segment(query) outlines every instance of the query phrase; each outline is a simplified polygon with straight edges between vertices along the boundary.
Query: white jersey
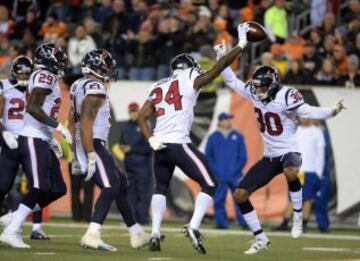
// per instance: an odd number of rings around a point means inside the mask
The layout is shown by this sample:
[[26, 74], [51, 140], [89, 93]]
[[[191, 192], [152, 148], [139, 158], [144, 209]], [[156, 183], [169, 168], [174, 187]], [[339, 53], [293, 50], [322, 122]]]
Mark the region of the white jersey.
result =
[[197, 69], [193, 68], [182, 70], [176, 70], [172, 76], [168, 78], [165, 78], [153, 84], [149, 91], [148, 101], [151, 101], [155, 109], [156, 119], [156, 124], [152, 134], [164, 143], [175, 143], [182, 144], [191, 142], [190, 137], [190, 132], [194, 116], [193, 110], [200, 91], [195, 90], [193, 86], [195, 78], [201, 73]]
[[301, 171], [306, 172], [312, 172], [317, 174], [321, 179], [324, 168], [325, 160], [325, 140], [323, 132], [321, 128], [313, 125], [314, 126], [300, 126], [297, 130], [297, 139], [300, 151], [302, 155], [302, 162]]
[[304, 118], [319, 119], [327, 119], [332, 117], [332, 108], [313, 107], [305, 103], [302, 96], [298, 90], [292, 87], [284, 86], [277, 92], [275, 99], [265, 104], [252, 94], [251, 89], [251, 82], [244, 83], [238, 79], [231, 69], [227, 68], [222, 73], [225, 83], [246, 99], [251, 100], [254, 106], [256, 116], [259, 123], [260, 131], [264, 141], [264, 157], [277, 157], [285, 154], [289, 152], [299, 152], [296, 136], [296, 132], [298, 124], [295, 116], [299, 116]]
[[110, 119], [111, 116], [110, 111], [110, 103], [106, 86], [102, 82], [86, 78], [81, 78], [74, 82], [71, 87], [70, 91], [72, 99], [72, 107], [74, 114], [76, 130], [76, 135], [75, 139], [76, 145], [76, 155], [80, 165], [82, 172], [86, 172], [86, 165], [87, 161], [86, 154], [84, 150], [81, 142], [80, 131], [80, 122], [81, 109], [84, 98], [88, 95], [104, 95], [106, 99], [104, 104], [99, 108], [97, 115], [93, 124], [93, 139], [100, 139], [106, 141], [108, 137], [109, 131], [111, 126]]
[[[29, 80], [27, 94], [29, 97], [34, 88], [41, 88], [46, 89], [52, 92], [48, 95], [47, 95], [42, 106], [42, 109], [46, 115], [53, 119], [57, 121], [59, 110], [61, 103], [61, 93], [60, 88], [58, 84], [58, 77], [54, 74], [46, 70], [39, 69], [33, 72]], [[21, 133], [22, 136], [32, 137], [39, 138], [45, 140], [51, 140], [52, 136], [53, 128], [39, 121], [32, 117], [32, 115], [26, 112], [25, 114], [24, 127]]]
[[5, 99], [2, 118], [1, 118], [3, 126], [4, 126], [5, 130], [12, 132], [14, 134], [19, 135], [23, 128], [24, 124], [24, 117], [26, 105], [25, 94], [16, 88], [14, 86], [9, 80], [0, 80], [0, 96], [3, 96]]

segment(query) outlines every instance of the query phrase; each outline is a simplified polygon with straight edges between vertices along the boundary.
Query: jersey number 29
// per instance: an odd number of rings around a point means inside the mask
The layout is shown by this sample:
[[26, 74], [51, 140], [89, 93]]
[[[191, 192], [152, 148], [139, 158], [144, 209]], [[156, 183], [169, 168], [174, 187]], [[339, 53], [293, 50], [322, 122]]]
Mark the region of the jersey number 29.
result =
[[[182, 97], [179, 92], [178, 80], [171, 82], [169, 89], [166, 94], [165, 97], [164, 101], [169, 105], [173, 104], [176, 111], [177, 110], [182, 110], [182, 105], [181, 101]], [[154, 106], [162, 102], [164, 97], [163, 96], [163, 90], [160, 88], [156, 88], [150, 93], [150, 97], [154, 95], [155, 95], [155, 97], [152, 101], [152, 102]], [[155, 113], [158, 117], [165, 114], [165, 109], [163, 108], [159, 108], [155, 109]]]

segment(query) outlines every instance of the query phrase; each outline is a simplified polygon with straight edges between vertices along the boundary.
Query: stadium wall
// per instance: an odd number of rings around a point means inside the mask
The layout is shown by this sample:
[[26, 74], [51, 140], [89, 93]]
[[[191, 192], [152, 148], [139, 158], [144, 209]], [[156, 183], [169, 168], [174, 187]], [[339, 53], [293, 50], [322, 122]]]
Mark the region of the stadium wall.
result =
[[[360, 91], [337, 88], [314, 88], [304, 88], [305, 100], [311, 104], [325, 106], [330, 106], [340, 98], [344, 98], [346, 105], [349, 109], [335, 119], [328, 121], [328, 128], [330, 132], [335, 159], [337, 190], [337, 214], [341, 214], [360, 203], [360, 191], [357, 186], [360, 182], [360, 168], [357, 162], [359, 156], [360, 140], [360, 120], [357, 114], [360, 110]], [[200, 99], [195, 111], [194, 126], [192, 130], [192, 136], [199, 140], [197, 144], [203, 151], [208, 135], [217, 128], [217, 114], [226, 110], [234, 115], [234, 127], [242, 132], [245, 137], [248, 154], [248, 160], [244, 172], [262, 156], [263, 146], [256, 120], [251, 103], [228, 89], [220, 89], [216, 94]], [[252, 195], [252, 200], [259, 211], [259, 216], [263, 221], [280, 217], [287, 203], [287, 188], [285, 178], [279, 174], [269, 185], [261, 189]], [[112, 83], [110, 91], [110, 98], [115, 122], [120, 122], [128, 119], [127, 106], [130, 102], [135, 101], [141, 104], [146, 100], [147, 91], [151, 84], [150, 82], [136, 82], [124, 81]], [[68, 191], [68, 195], [52, 205], [51, 210], [55, 213], [69, 214], [70, 210], [70, 196]], [[178, 168], [174, 174], [195, 195], [200, 190], [196, 183], [187, 178]], [[69, 95], [65, 91], [61, 111], [61, 119], [65, 121], [69, 106]], [[62, 162], [62, 168], [68, 187], [70, 189], [66, 162]], [[227, 208], [233, 217], [233, 205], [229, 194]], [[118, 130], [112, 131], [109, 140], [113, 141], [117, 140]], [[209, 103], [214, 105], [209, 107]]]

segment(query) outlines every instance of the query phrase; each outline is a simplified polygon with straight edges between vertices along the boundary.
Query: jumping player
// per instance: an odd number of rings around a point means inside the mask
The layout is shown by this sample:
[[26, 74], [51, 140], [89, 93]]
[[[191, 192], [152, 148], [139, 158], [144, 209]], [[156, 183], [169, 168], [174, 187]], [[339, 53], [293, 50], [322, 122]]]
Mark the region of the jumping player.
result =
[[[307, 104], [298, 90], [292, 87], [284, 86], [280, 84], [278, 71], [272, 66], [260, 66], [255, 71], [251, 80], [245, 83], [238, 79], [234, 73], [230, 68], [226, 68], [222, 73], [225, 83], [232, 89], [245, 98], [251, 100], [253, 104], [265, 146], [264, 157], [257, 162], [242, 179], [235, 193], [235, 198], [245, 220], [255, 236], [255, 239], [245, 254], [254, 254], [268, 247], [270, 242], [264, 233], [259, 222], [256, 212], [249, 200], [250, 195], [257, 190], [267, 184], [278, 174], [284, 173], [288, 183], [289, 189], [290, 199], [293, 205], [294, 212], [293, 219], [293, 225], [291, 233], [293, 238], [298, 238], [302, 233], [302, 187], [297, 175], [301, 165], [301, 156], [297, 145], [296, 136], [297, 123], [295, 115], [305, 118], [326, 120], [336, 116], [344, 107], [341, 101], [335, 104], [333, 108], [314, 107]], [[220, 57], [226, 53], [224, 45], [214, 47], [218, 57]]]
[[[155, 189], [152, 199], [152, 236], [150, 242], [150, 251], [160, 251], [160, 227], [163, 214], [166, 208], [166, 197], [168, 188], [176, 165], [188, 176], [199, 183], [202, 191], [196, 196], [194, 213], [189, 224], [183, 227], [183, 232], [190, 240], [195, 250], [202, 254], [206, 253], [199, 230], [201, 222], [207, 210], [212, 204], [217, 184], [214, 176], [205, 157], [191, 142], [189, 135], [193, 120], [193, 111], [200, 89], [212, 81], [228, 66], [237, 58], [247, 44], [248, 24], [243, 24], [238, 27], [239, 42], [237, 46], [221, 59], [208, 71], [203, 73], [194, 58], [187, 54], [180, 54], [173, 59], [170, 65], [173, 73], [169, 78], [161, 79], [150, 87], [148, 99], [144, 104], [139, 114], [139, 125], [144, 135], [149, 141], [150, 145], [154, 151], [153, 169], [155, 180]], [[147, 126], [147, 121], [153, 114], [156, 118], [156, 123], [153, 131]]]

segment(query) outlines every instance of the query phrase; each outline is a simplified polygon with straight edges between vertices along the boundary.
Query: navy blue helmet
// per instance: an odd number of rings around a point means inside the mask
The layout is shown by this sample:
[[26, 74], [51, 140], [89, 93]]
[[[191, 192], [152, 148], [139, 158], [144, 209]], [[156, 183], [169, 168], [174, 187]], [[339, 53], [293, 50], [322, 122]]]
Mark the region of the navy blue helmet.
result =
[[251, 91], [253, 95], [254, 95], [261, 100], [275, 99], [276, 94], [280, 89], [281, 88], [279, 75], [277, 71], [274, 67], [270, 66], [259, 66], [255, 71], [252, 77], [251, 84]]
[[104, 80], [109, 80], [112, 75], [113, 75], [114, 69], [116, 65], [116, 61], [113, 59], [111, 53], [104, 49], [97, 49], [89, 52], [83, 57], [82, 64], [82, 69], [83, 73], [87, 74], [91, 73], [98, 77], [103, 79]]
[[191, 55], [186, 53], [183, 53], [178, 55], [171, 61], [170, 66], [172, 71], [179, 69], [195, 68], [199, 69], [200, 67], [198, 63]]
[[26, 88], [30, 77], [33, 70], [33, 64], [31, 59], [25, 56], [19, 56], [14, 59], [14, 60], [11, 67], [11, 74], [12, 82], [13, 80], [16, 84], [16, 85], [22, 88]]
[[46, 70], [47, 70], [59, 76], [64, 76], [64, 72], [66, 68], [68, 59], [66, 53], [63, 52], [60, 47], [54, 44], [50, 43], [43, 43], [38, 46], [35, 51], [34, 58], [34, 64], [36, 68], [40, 68]]

